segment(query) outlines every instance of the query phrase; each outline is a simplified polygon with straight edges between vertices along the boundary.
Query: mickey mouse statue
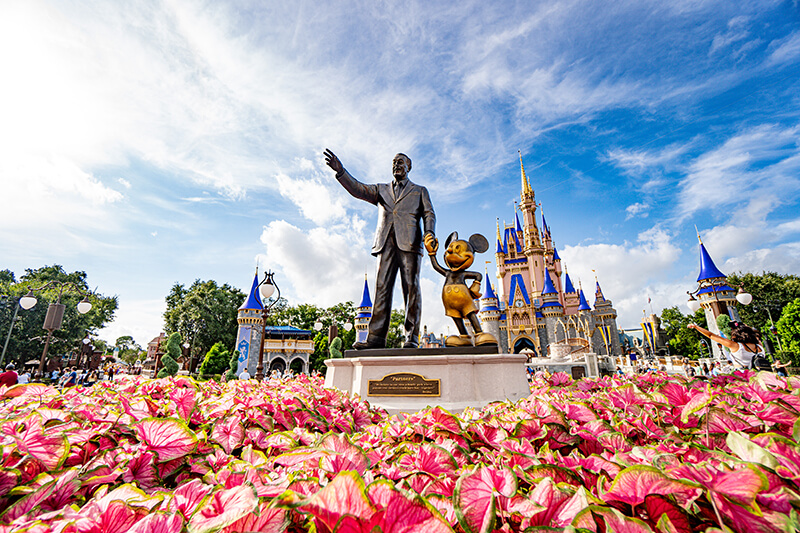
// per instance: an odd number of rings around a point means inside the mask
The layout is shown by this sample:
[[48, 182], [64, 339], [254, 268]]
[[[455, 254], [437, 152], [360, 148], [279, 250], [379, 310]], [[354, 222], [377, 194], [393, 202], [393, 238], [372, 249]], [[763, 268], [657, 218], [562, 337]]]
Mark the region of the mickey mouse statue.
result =
[[[475, 345], [497, 345], [497, 340], [489, 333], [483, 332], [477, 314], [477, 309], [473, 300], [480, 297], [481, 273], [465, 270], [473, 264], [475, 253], [485, 252], [489, 246], [485, 237], [479, 234], [474, 234], [466, 241], [458, 239], [458, 232], [453, 232], [447, 238], [445, 243], [444, 262], [451, 270], [444, 269], [437, 261], [438, 240], [431, 233], [425, 236], [424, 243], [434, 269], [446, 278], [442, 294], [443, 302], [447, 316], [452, 317], [460, 334], [450, 336], [444, 341], [447, 347], [473, 346], [464, 323], [464, 317], [469, 320], [475, 333]], [[469, 288], [464, 281], [469, 278], [474, 280]]]

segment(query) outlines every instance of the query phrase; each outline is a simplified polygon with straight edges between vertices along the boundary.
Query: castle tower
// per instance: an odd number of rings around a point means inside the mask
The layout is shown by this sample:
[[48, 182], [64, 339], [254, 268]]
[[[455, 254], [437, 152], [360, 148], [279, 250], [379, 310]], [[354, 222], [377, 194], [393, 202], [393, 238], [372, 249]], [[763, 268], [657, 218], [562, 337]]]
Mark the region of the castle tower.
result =
[[564, 315], [563, 305], [559, 302], [559, 295], [550, 277], [549, 273], [545, 272], [545, 284], [541, 295], [542, 299], [541, 312], [544, 318], [546, 324], [548, 344], [559, 342], [563, 342], [566, 338], [566, 333], [561, 319]]
[[235, 349], [239, 351], [237, 375], [247, 368], [250, 375], [255, 375], [262, 332], [262, 312], [263, 306], [258, 291], [258, 271], [256, 270], [250, 293], [238, 310], [237, 315], [238, 329]]
[[575, 289], [570, 277], [565, 266], [564, 270], [565, 276], [564, 291], [563, 291], [565, 314], [570, 315], [574, 315], [578, 310], [580, 302], [578, 291]]
[[605, 355], [620, 354], [621, 350], [619, 342], [619, 335], [616, 320], [617, 315], [616, 311], [613, 307], [612, 302], [604, 297], [603, 293], [598, 281], [596, 281], [595, 307], [593, 315], [596, 328], [592, 338], [592, 342], [595, 353]]
[[365, 279], [361, 303], [359, 305], [356, 310], [357, 314], [355, 320], [356, 338], [356, 342], [365, 342], [368, 334], [368, 327], [370, 319], [372, 315], [372, 306], [367, 279], [365, 274]]
[[[719, 335], [720, 333], [716, 320], [719, 315], [726, 314], [733, 320], [739, 320], [738, 313], [734, 306], [736, 291], [728, 285], [726, 276], [717, 268], [705, 247], [699, 235], [698, 236], [700, 251], [700, 273], [697, 280], [699, 286], [696, 296], [704, 310], [709, 330]], [[713, 351], [716, 356], [722, 358], [726, 357], [714, 342]]]
[[483, 328], [485, 332], [490, 333], [497, 339], [499, 344], [501, 338], [499, 321], [501, 312], [500, 312], [498, 299], [494, 291], [488, 274], [485, 276], [486, 282], [486, 289], [480, 301], [480, 306], [479, 317]]

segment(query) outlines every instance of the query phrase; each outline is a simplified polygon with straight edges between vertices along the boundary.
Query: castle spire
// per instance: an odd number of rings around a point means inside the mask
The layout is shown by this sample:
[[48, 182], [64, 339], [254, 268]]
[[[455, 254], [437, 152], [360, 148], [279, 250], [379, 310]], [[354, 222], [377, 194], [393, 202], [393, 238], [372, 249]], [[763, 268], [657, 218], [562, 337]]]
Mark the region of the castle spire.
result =
[[256, 271], [251, 289], [249, 294], [247, 298], [240, 307], [239, 309], [251, 309], [249, 310], [258, 309], [262, 309], [263, 305], [260, 298], [258, 288], [259, 283], [258, 278], [258, 270], [256, 267]]
[[371, 308], [372, 306], [367, 279], [367, 275], [365, 273], [365, 279], [363, 291], [362, 300], [358, 307], [361, 308]]
[[521, 151], [518, 150], [519, 157], [520, 161], [521, 170], [522, 192], [522, 196], [528, 195], [532, 195], [533, 192], [527, 178], [525, 173], [524, 166], [521, 155]]

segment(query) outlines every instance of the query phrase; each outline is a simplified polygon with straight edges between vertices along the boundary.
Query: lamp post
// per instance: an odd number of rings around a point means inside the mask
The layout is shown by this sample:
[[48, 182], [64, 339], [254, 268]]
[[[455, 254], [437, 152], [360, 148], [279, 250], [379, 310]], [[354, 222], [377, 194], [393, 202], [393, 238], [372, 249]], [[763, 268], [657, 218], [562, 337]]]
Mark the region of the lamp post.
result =
[[188, 367], [188, 369], [191, 374], [192, 368], [192, 363], [189, 350], [191, 345], [187, 342], [184, 342], [182, 345], [183, 351], [183, 355], [185, 363]]
[[[13, 328], [16, 322], [17, 318], [18, 311], [21, 306], [20, 303], [21, 297], [15, 304], [14, 311], [9, 327], [7, 335], [3, 346], [2, 355], [0, 355], [0, 367], [2, 367], [7, 349], [10, 339]], [[5, 299], [8, 297], [3, 294], [3, 298]]]
[[[256, 371], [255, 379], [259, 381], [263, 380], [264, 376], [263, 355], [267, 324], [267, 319], [270, 311], [280, 298], [280, 288], [274, 283], [274, 273], [270, 271], [265, 273], [264, 278], [257, 286], [262, 300], [262, 333], [260, 343], [258, 365]], [[277, 289], [276, 297], [269, 305], [265, 304]]]
[[[19, 304], [22, 308], [27, 310], [33, 307], [38, 302], [33, 293], [52, 287], [57, 287], [59, 292], [55, 303], [49, 303], [43, 327], [48, 332], [37, 372], [39, 376], [43, 375], [44, 367], [49, 346], [54, 331], [61, 328], [65, 309], [65, 305], [60, 303], [60, 299], [65, 289], [70, 288], [75, 290], [79, 289], [74, 282], [54, 281], [49, 282], [42, 286], [35, 289], [29, 289], [28, 293], [20, 299]], [[88, 293], [77, 305], [77, 311], [81, 314], [85, 314], [91, 310], [92, 306], [88, 299]]]
[[83, 362], [85, 357], [87, 369], [90, 365], [90, 355], [91, 351], [90, 340], [88, 336], [81, 341], [81, 345], [78, 363], [78, 368], [81, 369], [83, 368]]

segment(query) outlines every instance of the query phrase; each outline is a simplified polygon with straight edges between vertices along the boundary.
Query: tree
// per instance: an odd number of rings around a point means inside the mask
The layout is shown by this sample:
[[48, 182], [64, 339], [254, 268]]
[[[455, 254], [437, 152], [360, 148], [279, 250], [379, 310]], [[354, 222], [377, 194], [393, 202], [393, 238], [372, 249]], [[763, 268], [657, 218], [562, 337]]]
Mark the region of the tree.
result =
[[707, 348], [704, 348], [697, 333], [687, 328], [688, 324], [693, 323], [706, 327], [706, 320], [702, 309], [698, 310], [693, 316], [684, 315], [677, 306], [663, 309], [660, 317], [662, 326], [668, 339], [671, 354], [696, 359], [707, 353]]
[[200, 367], [200, 374], [205, 376], [220, 375], [229, 368], [230, 360], [230, 353], [222, 342], [216, 342], [207, 353]]
[[[227, 284], [219, 285], [214, 280], [202, 281], [198, 279], [188, 289], [177, 282], [166, 297], [167, 308], [164, 314], [166, 333], [177, 332], [190, 343], [195, 354], [208, 353], [217, 342], [229, 347], [234, 347], [238, 325], [237, 319], [238, 309], [246, 295], [241, 291]], [[226, 363], [222, 368], [228, 368]]]
[[776, 324], [777, 330], [780, 337], [782, 347], [784, 352], [787, 352], [796, 367], [800, 364], [800, 298], [797, 298], [784, 307], [780, 318]]
[[324, 362], [328, 357], [328, 345], [329, 345], [327, 332], [323, 333], [324, 330], [317, 333], [314, 339], [314, 353], [311, 355], [309, 365], [312, 371], [314, 370], [324, 372], [326, 368]]
[[[0, 303], [0, 330], [3, 336], [7, 335], [18, 299], [26, 294], [30, 288], [38, 288], [51, 281], [73, 282], [78, 290], [65, 290], [61, 297], [61, 303], [65, 305], [65, 312], [61, 328], [54, 331], [49, 351], [53, 357], [65, 354], [76, 347], [76, 342], [87, 335], [93, 335], [113, 319], [118, 303], [116, 296], [106, 297], [99, 293], [91, 293], [88, 297], [93, 306], [87, 314], [82, 315], [77, 312], [77, 304], [90, 290], [86, 272], [80, 271], [67, 273], [60, 264], [33, 269], [26, 269], [24, 274], [17, 280], [15, 274], [9, 270], [0, 270], [0, 294], [8, 295], [5, 301]], [[29, 310], [18, 309], [17, 315], [10, 338], [6, 355], [6, 361], [15, 361], [19, 368], [26, 360], [37, 359], [41, 356], [46, 333], [43, 329], [44, 320], [49, 304], [56, 301], [59, 290], [50, 288], [36, 293], [37, 304]]]
[[142, 350], [142, 347], [137, 344], [131, 336], [128, 335], [117, 338], [114, 346], [119, 350], [118, 355], [121, 360], [130, 365], [132, 365], [137, 361]]
[[166, 344], [166, 349], [161, 358], [162, 369], [158, 372], [157, 377], [160, 378], [175, 376], [179, 370], [179, 366], [176, 360], [180, 357], [181, 351], [181, 337], [179, 333], [175, 332], [170, 335]]
[[391, 311], [389, 331], [387, 335], [386, 348], [401, 348], [405, 341], [404, 334], [404, 324], [405, 318], [403, 312], [395, 309]]

